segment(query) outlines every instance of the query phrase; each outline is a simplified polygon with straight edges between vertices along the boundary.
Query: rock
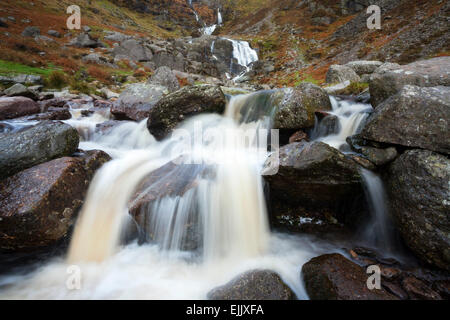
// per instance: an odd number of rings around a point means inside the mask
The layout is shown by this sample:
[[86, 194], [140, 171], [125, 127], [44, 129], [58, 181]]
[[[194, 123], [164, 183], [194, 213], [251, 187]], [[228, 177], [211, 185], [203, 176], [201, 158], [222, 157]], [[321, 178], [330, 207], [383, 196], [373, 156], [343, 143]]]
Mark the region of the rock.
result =
[[112, 91], [107, 88], [102, 88], [100, 91], [106, 99], [119, 98], [120, 95], [117, 93]]
[[168, 89], [166, 87], [144, 83], [135, 83], [127, 86], [125, 90], [120, 95], [117, 101], [116, 101], [111, 109], [111, 113], [119, 120], [129, 120], [140, 121], [148, 117], [150, 112], [155, 105], [164, 95], [168, 93]]
[[42, 77], [40, 76], [31, 75], [23, 74], [13, 76], [9, 77], [5, 76], [0, 76], [0, 83], [3, 84], [7, 85], [19, 83], [23, 84], [38, 85], [42, 84]]
[[90, 53], [82, 58], [82, 61], [88, 63], [92, 63], [106, 66], [112, 68], [117, 68], [117, 66], [113, 63], [112, 63], [106, 58], [100, 54], [96, 53]]
[[117, 47], [113, 48], [112, 55], [117, 59], [122, 60], [124, 59], [137, 62], [143, 62], [150, 61], [152, 57], [152, 54], [151, 50], [143, 46], [141, 43], [134, 39], [129, 39], [124, 41]]
[[167, 136], [180, 122], [194, 115], [205, 113], [223, 113], [226, 105], [226, 100], [224, 95], [219, 86], [207, 85], [199, 85], [197, 86], [187, 86], [162, 98], [150, 111], [148, 122], [148, 128], [150, 132], [157, 140], [161, 140]]
[[53, 37], [60, 38], [61, 38], [61, 33], [57, 32], [59, 31], [54, 30], [50, 30], [46, 33], [49, 33], [47, 34]]
[[382, 102], [388, 98], [400, 92], [405, 85], [412, 85], [421, 87], [450, 86], [450, 57], [439, 57], [431, 59], [419, 61], [406, 65], [401, 66], [396, 64], [384, 64], [372, 74], [370, 82], [371, 102], [375, 108]]
[[379, 61], [366, 61], [362, 60], [364, 61], [352, 61], [344, 65], [348, 67], [349, 67], [355, 71], [359, 76], [361, 76], [365, 74], [372, 74], [376, 69], [380, 67], [383, 63]]
[[396, 148], [392, 147], [384, 149], [369, 147], [363, 146], [365, 147], [361, 147], [361, 152], [370, 162], [375, 164], [377, 166], [382, 166], [393, 161], [398, 155]]
[[184, 72], [186, 63], [184, 56], [181, 53], [177, 54], [172, 54], [165, 51], [161, 51], [156, 53], [155, 54], [151, 60], [153, 64], [154, 62], [155, 67], [158, 68], [164, 66], [168, 67], [173, 70], [176, 70]]
[[310, 83], [303, 83], [294, 88], [281, 91], [275, 92], [273, 98], [278, 106], [274, 116], [274, 129], [297, 129], [295, 130], [314, 127], [315, 121], [315, 112], [323, 110], [331, 110], [331, 103], [328, 95], [322, 88]]
[[[317, 203], [321, 205], [328, 203], [336, 203], [344, 201], [349, 198], [353, 197], [355, 192], [361, 189], [361, 180], [358, 167], [354, 162], [339, 151], [322, 142], [313, 142], [309, 143], [303, 142], [301, 143], [293, 143], [280, 148], [279, 161], [279, 171], [274, 175], [264, 175], [265, 179], [269, 183], [271, 195], [283, 201], [299, 204], [304, 203]], [[277, 160], [272, 156], [266, 162], [265, 168], [266, 170], [270, 163]]]
[[422, 281], [415, 277], [411, 276], [403, 279], [402, 284], [403, 287], [408, 294], [410, 299], [417, 300], [442, 300], [442, 298], [438, 293], [433, 290], [426, 284]]
[[333, 95], [337, 95], [339, 94], [349, 87], [351, 83], [352, 82], [348, 80], [334, 85], [324, 87], [324, 89], [328, 94]]
[[79, 142], [79, 137], [77, 131], [69, 125], [59, 122], [46, 121], [42, 122], [35, 126], [19, 132], [0, 135], [0, 148], [2, 152], [0, 156], [0, 178], [10, 176], [20, 171], [50, 160], [57, 158], [71, 155], [77, 150]]
[[210, 300], [293, 300], [297, 298], [292, 291], [275, 272], [268, 270], [252, 270], [238, 276], [223, 286], [214, 289], [208, 293], [207, 298]]
[[0, 27], [4, 28], [8, 28], [9, 26], [7, 23], [6, 19], [4, 18], [0, 18]]
[[35, 26], [28, 26], [30, 27], [26, 27], [22, 33], [22, 36], [27, 37], [33, 37], [33, 38], [40, 35], [40, 28]]
[[393, 96], [377, 107], [375, 111], [369, 118], [361, 134], [363, 138], [374, 141], [400, 145], [408, 147], [416, 147], [449, 154], [450, 152], [450, 132], [448, 129], [450, 125], [450, 87], [438, 87], [424, 88], [406, 85], [399, 93]]
[[313, 300], [397, 300], [397, 298], [389, 293], [384, 288], [369, 290], [367, 286], [368, 275], [363, 268], [347, 259], [340, 254], [326, 254], [314, 258], [302, 266], [302, 275], [308, 295]]
[[450, 270], [450, 196], [450, 188], [449, 184], [450, 178], [450, 160], [445, 156], [426, 150], [408, 150], [391, 164], [385, 178], [387, 191], [390, 201], [391, 211], [396, 221], [397, 226], [408, 247], [419, 257], [426, 262], [448, 271]]
[[289, 138], [289, 142], [290, 144], [295, 142], [308, 141], [309, 141], [308, 136], [305, 132], [300, 130], [295, 133]]
[[34, 100], [38, 100], [38, 96], [35, 92], [30, 90], [25, 86], [19, 83], [17, 83], [11, 87], [5, 90], [4, 89], [4, 94], [10, 97], [19, 97], [17, 96], [26, 97]]
[[24, 97], [0, 97], [0, 120], [11, 119], [23, 116], [34, 114], [40, 112], [40, 108], [38, 104], [32, 100], [28, 98]]
[[95, 48], [103, 46], [101, 43], [91, 38], [89, 34], [85, 33], [80, 33], [79, 35], [70, 41], [68, 45], [80, 48]]
[[131, 38], [131, 36], [123, 34], [124, 33], [116, 32], [111, 32], [106, 36], [105, 35], [104, 39], [107, 40], [115, 42], [122, 42]]
[[15, 119], [17, 120], [26, 121], [35, 121], [54, 120], [67, 120], [72, 118], [72, 116], [68, 108], [57, 108], [51, 107], [45, 112], [19, 118]]
[[319, 123], [315, 128], [313, 132], [313, 136], [316, 137], [322, 137], [330, 135], [339, 133], [341, 127], [339, 118], [337, 116], [330, 114], [321, 119]]
[[67, 236], [76, 217], [77, 211], [81, 206], [89, 184], [94, 172], [105, 162], [110, 159], [104, 152], [95, 151], [80, 158], [72, 158], [66, 157], [53, 160], [25, 170], [5, 179], [0, 181], [0, 248], [9, 250], [30, 249], [51, 245]]
[[180, 87], [178, 80], [170, 68], [164, 66], [158, 68], [153, 75], [149, 80], [149, 84], [164, 86], [168, 88], [170, 92], [173, 92], [181, 88]]
[[346, 81], [355, 82], [360, 82], [360, 78], [356, 72], [351, 68], [347, 66], [337, 65], [331, 65], [326, 75], [326, 82], [329, 83], [341, 83]]

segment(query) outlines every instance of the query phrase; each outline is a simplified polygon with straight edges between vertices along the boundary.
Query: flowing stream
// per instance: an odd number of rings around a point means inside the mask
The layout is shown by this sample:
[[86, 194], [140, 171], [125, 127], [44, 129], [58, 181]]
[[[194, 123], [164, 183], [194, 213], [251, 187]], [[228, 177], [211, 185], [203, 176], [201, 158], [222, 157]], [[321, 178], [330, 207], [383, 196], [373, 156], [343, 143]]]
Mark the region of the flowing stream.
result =
[[[227, 282], [240, 273], [253, 269], [271, 269], [278, 273], [300, 299], [308, 299], [300, 277], [301, 266], [311, 258], [324, 253], [339, 252], [345, 255], [340, 244], [323, 242], [308, 236], [292, 236], [270, 232], [262, 180], [260, 173], [269, 153], [266, 139], [270, 133], [273, 106], [268, 91], [232, 97], [223, 116], [209, 114], [195, 116], [184, 122], [172, 136], [158, 143], [148, 132], [145, 123], [124, 122], [106, 131], [95, 130], [97, 125], [109, 120], [110, 114], [95, 113], [89, 117], [81, 117], [81, 109], [72, 109], [73, 119], [65, 121], [78, 129], [82, 139], [80, 149], [100, 149], [109, 153], [114, 159], [103, 166], [94, 177], [74, 231], [67, 256], [47, 261], [32, 273], [11, 275], [0, 277], [0, 299], [205, 299], [210, 290]], [[339, 130], [321, 137], [319, 123], [314, 130], [317, 139], [344, 150], [346, 136], [354, 134], [367, 115], [368, 105], [354, 104], [332, 98], [334, 115], [339, 118]], [[123, 237], [124, 230], [134, 223], [129, 214], [130, 202], [137, 189], [141, 192], [134, 201], [148, 193], [157, 195], [139, 210], [138, 228], [145, 233], [144, 243], [136, 241], [124, 242]], [[375, 205], [385, 200], [379, 196], [381, 186], [371, 173], [363, 173], [370, 198]], [[81, 271], [81, 288], [73, 291], [67, 284], [73, 267]], [[384, 208], [375, 208], [375, 230], [383, 231]], [[180, 188], [166, 187], [184, 180]]]

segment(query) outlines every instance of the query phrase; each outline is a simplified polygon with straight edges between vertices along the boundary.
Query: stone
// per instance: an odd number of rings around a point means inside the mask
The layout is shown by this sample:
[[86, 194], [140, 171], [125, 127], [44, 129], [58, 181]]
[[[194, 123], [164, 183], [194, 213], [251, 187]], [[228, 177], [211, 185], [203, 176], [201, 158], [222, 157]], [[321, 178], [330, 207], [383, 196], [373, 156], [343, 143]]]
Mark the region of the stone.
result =
[[210, 300], [294, 300], [296, 297], [292, 290], [285, 284], [278, 274], [269, 270], [252, 270], [238, 276], [223, 286], [214, 289], [208, 293], [207, 298]]
[[352, 61], [344, 65], [348, 67], [349, 67], [355, 71], [359, 76], [361, 76], [365, 74], [371, 74], [377, 70], [383, 63], [379, 61], [367, 61], [361, 60], [363, 61]]
[[399, 93], [393, 96], [378, 106], [375, 111], [369, 118], [361, 133], [362, 137], [368, 140], [410, 147], [416, 147], [443, 153], [450, 154], [450, 132], [448, 129], [450, 125], [450, 87], [428, 87], [426, 88], [408, 85], [403, 87]]
[[32, 100], [28, 98], [24, 97], [0, 97], [0, 120], [13, 119], [19, 117], [38, 113], [40, 112], [40, 108], [38, 104]]
[[22, 36], [27, 37], [33, 37], [33, 38], [40, 35], [40, 28], [35, 26], [28, 26], [30, 27], [26, 27], [22, 33]]
[[153, 56], [151, 50], [147, 48], [138, 41], [134, 39], [129, 39], [124, 41], [117, 47], [113, 48], [112, 55], [117, 59], [122, 60], [124, 59], [137, 62], [143, 62], [150, 61]]
[[389, 293], [383, 288], [370, 290], [367, 286], [368, 276], [363, 268], [349, 260], [340, 254], [335, 253], [318, 256], [303, 265], [302, 270], [302, 277], [309, 297], [313, 300], [398, 300], [398, 298]]
[[50, 30], [46, 33], [49, 33], [47, 34], [53, 37], [60, 38], [61, 38], [61, 33], [55, 30]]
[[409, 150], [396, 159], [389, 167], [384, 179], [390, 202], [390, 208], [398, 229], [407, 246], [421, 259], [430, 264], [449, 271], [450, 267], [450, 188], [449, 184], [450, 178], [450, 160], [446, 156], [426, 150]]
[[30, 90], [25, 86], [19, 83], [18, 83], [3, 91], [5, 92], [4, 93], [4, 94], [9, 97], [18, 97], [16, 96], [26, 97], [35, 100], [39, 99], [38, 98], [38, 94], [37, 96], [36, 92]]
[[178, 91], [176, 90], [180, 89], [180, 86], [179, 81], [170, 68], [165, 66], [163, 66], [158, 68], [149, 80], [148, 83], [150, 84], [164, 86], [168, 88], [170, 92]]
[[0, 149], [2, 152], [0, 155], [0, 178], [8, 177], [20, 171], [50, 160], [57, 158], [71, 155], [77, 150], [79, 142], [78, 132], [69, 125], [59, 122], [46, 121], [25, 130], [19, 132], [3, 134], [0, 137]]
[[326, 75], [326, 83], [334, 84], [341, 83], [346, 81], [355, 82], [360, 82], [360, 78], [356, 72], [351, 68], [347, 66], [337, 65], [331, 65]]

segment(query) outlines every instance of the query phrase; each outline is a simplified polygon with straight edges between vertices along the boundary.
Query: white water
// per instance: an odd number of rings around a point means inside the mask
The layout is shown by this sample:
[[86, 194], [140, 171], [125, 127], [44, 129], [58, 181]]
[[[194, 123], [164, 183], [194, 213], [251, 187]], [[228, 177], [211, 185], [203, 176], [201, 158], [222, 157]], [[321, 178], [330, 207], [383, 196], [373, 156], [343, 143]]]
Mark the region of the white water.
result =
[[[198, 177], [198, 183], [183, 195], [163, 197], [154, 202], [148, 209], [147, 216], [156, 235], [151, 243], [140, 246], [135, 243], [124, 245], [120, 242], [122, 231], [129, 221], [127, 206], [136, 186], [151, 172], [182, 155], [186, 155], [185, 149], [179, 149], [175, 137], [159, 143], [149, 138], [148, 130], [142, 131], [143, 123], [133, 125], [126, 123], [104, 134], [93, 132], [90, 122], [97, 123], [98, 117], [71, 119], [70, 123], [86, 134], [82, 147], [94, 147], [114, 153], [115, 159], [102, 167], [92, 182], [72, 239], [67, 259], [58, 259], [40, 267], [37, 271], [25, 276], [14, 275], [0, 279], [0, 299], [204, 299], [210, 290], [227, 282], [240, 273], [257, 268], [275, 270], [301, 299], [307, 299], [300, 277], [301, 266], [312, 257], [327, 252], [336, 251], [335, 247], [304, 237], [291, 237], [271, 234], [269, 231], [260, 171], [267, 156], [267, 147], [262, 154], [255, 144], [254, 136], [245, 143], [240, 143], [243, 133], [241, 129], [268, 128], [270, 112], [260, 117], [255, 95], [234, 97], [229, 104], [225, 116], [213, 115], [203, 115], [192, 118], [181, 127], [194, 135], [199, 122], [204, 128], [219, 128], [219, 132], [225, 132], [223, 143], [218, 145], [205, 140], [194, 141], [190, 159], [205, 160], [202, 164], [170, 171], [153, 185], [157, 188], [162, 187], [173, 178], [179, 179], [196, 167], [208, 169], [210, 174]], [[202, 243], [200, 255], [182, 251], [186, 224], [193, 207], [198, 214]], [[80, 290], [69, 290], [66, 285], [69, 275], [66, 269], [71, 265], [80, 266], [82, 285]], [[122, 139], [127, 131], [128, 139]]]

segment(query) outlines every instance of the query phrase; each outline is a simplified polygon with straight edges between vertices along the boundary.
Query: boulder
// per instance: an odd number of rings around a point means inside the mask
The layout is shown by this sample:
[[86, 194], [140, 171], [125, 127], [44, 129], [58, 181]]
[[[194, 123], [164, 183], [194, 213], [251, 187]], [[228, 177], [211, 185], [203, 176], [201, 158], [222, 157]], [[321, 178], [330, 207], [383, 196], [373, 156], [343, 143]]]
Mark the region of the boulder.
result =
[[55, 30], [50, 30], [46, 33], [49, 33], [47, 34], [53, 37], [60, 38], [61, 38], [61, 33]]
[[36, 100], [38, 99], [38, 95], [34, 91], [30, 90], [25, 86], [19, 83], [18, 83], [3, 91], [5, 95], [11, 97], [26, 97], [31, 99]]
[[127, 86], [125, 90], [120, 95], [117, 101], [116, 101], [111, 109], [111, 113], [119, 120], [129, 120], [140, 121], [148, 117], [151, 110], [154, 106], [168, 91], [167, 87], [145, 83], [135, 83]]
[[112, 32], [114, 31], [110, 32], [109, 33], [108, 35], [103, 38], [106, 40], [116, 42], [122, 42], [131, 38], [131, 36], [123, 34], [124, 33], [116, 32]]
[[0, 120], [11, 119], [19, 117], [38, 113], [40, 112], [40, 108], [38, 104], [32, 100], [28, 98], [24, 97], [0, 97]]
[[355, 82], [360, 82], [360, 78], [356, 72], [351, 68], [347, 66], [339, 65], [331, 65], [326, 75], [326, 82], [329, 83], [341, 83], [346, 81]]
[[80, 48], [95, 48], [100, 47], [103, 45], [101, 43], [96, 40], [92, 39], [89, 34], [85, 33], [80, 33], [79, 35], [70, 41], [68, 45]]
[[[291, 203], [311, 203], [311, 202], [323, 204], [344, 201], [354, 195], [355, 191], [360, 190], [361, 179], [358, 168], [354, 161], [348, 158], [338, 150], [322, 142], [302, 142], [289, 144], [280, 148], [279, 155], [279, 171], [274, 175], [265, 175], [265, 180], [269, 183], [271, 195], [281, 200]], [[272, 162], [277, 160], [275, 154], [266, 161], [265, 169]]]
[[371, 74], [383, 64], [382, 62], [378, 61], [366, 61], [362, 60], [364, 61], [352, 61], [346, 64], [345, 66], [349, 67], [355, 71], [359, 76], [362, 76], [366, 74]]
[[72, 116], [68, 108], [59, 108], [51, 107], [45, 112], [36, 114], [28, 116], [18, 118], [15, 120], [28, 121], [34, 121], [55, 120], [67, 120], [72, 118]]
[[67, 236], [76, 216], [78, 210], [81, 206], [94, 172], [104, 163], [110, 159], [103, 151], [93, 151], [79, 158], [66, 157], [53, 160], [25, 170], [5, 179], [0, 181], [0, 248], [10, 250], [28, 250], [53, 244]]
[[450, 270], [450, 189], [449, 185], [450, 177], [450, 160], [446, 156], [426, 150], [408, 150], [391, 164], [385, 178], [387, 191], [390, 201], [391, 211], [396, 221], [397, 226], [404, 240], [417, 256], [426, 262], [448, 271]]
[[109, 61], [109, 60], [100, 54], [98, 53], [92, 53], [85, 55], [82, 59], [82, 61], [88, 63], [92, 63], [106, 66], [112, 68], [117, 68], [117, 66]]
[[158, 68], [164, 66], [168, 67], [173, 70], [176, 70], [184, 72], [185, 70], [186, 62], [184, 57], [182, 53], [174, 54], [176, 53], [169, 53], [165, 51], [162, 51], [155, 53], [151, 60], [155, 67]]
[[370, 89], [372, 106], [376, 107], [382, 102], [388, 98], [400, 92], [405, 85], [412, 85], [421, 87], [450, 86], [450, 57], [439, 57], [431, 59], [419, 61], [406, 65], [401, 66], [397, 64], [384, 64], [372, 74], [370, 82]]
[[3, 134], [0, 137], [0, 149], [2, 152], [0, 155], [0, 178], [10, 176], [20, 171], [50, 160], [57, 158], [71, 155], [77, 150], [79, 142], [79, 137], [77, 131], [69, 125], [60, 122], [44, 121], [35, 126], [19, 132]]
[[209, 85], [199, 85], [197, 86], [187, 86], [162, 98], [150, 111], [148, 122], [148, 128], [150, 132], [157, 140], [161, 140], [167, 136], [180, 122], [194, 115], [205, 113], [223, 113], [226, 105], [226, 100], [224, 95], [219, 86]]
[[149, 84], [164, 86], [168, 88], [170, 92], [173, 92], [181, 88], [178, 80], [177, 78], [169, 67], [163, 66], [157, 69], [153, 75], [149, 80]]
[[438, 152], [450, 154], [450, 132], [448, 129], [450, 125], [450, 87], [432, 87], [424, 88], [407, 85], [401, 89], [399, 93], [393, 96], [378, 106], [375, 111], [369, 118], [360, 135], [366, 139], [380, 142], [400, 145], [408, 147], [417, 147]]
[[331, 103], [328, 95], [325, 90], [311, 83], [303, 83], [296, 87], [276, 92], [275, 92], [272, 98], [277, 106], [275, 112], [273, 129], [293, 129], [297, 130], [301, 129], [314, 127], [315, 121], [315, 111], [331, 110]]
[[369, 290], [367, 286], [368, 275], [363, 268], [349, 260], [340, 254], [326, 254], [314, 258], [302, 266], [302, 276], [306, 290], [311, 300], [397, 300], [397, 298], [389, 293], [384, 288]]
[[286, 285], [277, 273], [269, 270], [252, 270], [238, 276], [223, 286], [214, 289], [208, 293], [207, 298], [210, 300], [294, 300], [296, 297], [292, 290]]
[[27, 37], [33, 37], [33, 38], [40, 35], [40, 28], [35, 26], [28, 26], [30, 27], [26, 27], [22, 33], [22, 36]]
[[137, 62], [143, 62], [150, 61], [152, 57], [152, 54], [151, 50], [142, 45], [140, 42], [134, 39], [129, 39], [124, 41], [117, 47], [113, 48], [112, 54], [116, 59], [120, 60], [124, 59]]
[[23, 84], [38, 85], [42, 83], [42, 77], [40, 76], [31, 75], [23, 74], [17, 74], [19, 75], [9, 76], [0, 76], [0, 83], [5, 85], [9, 85], [19, 83]]

